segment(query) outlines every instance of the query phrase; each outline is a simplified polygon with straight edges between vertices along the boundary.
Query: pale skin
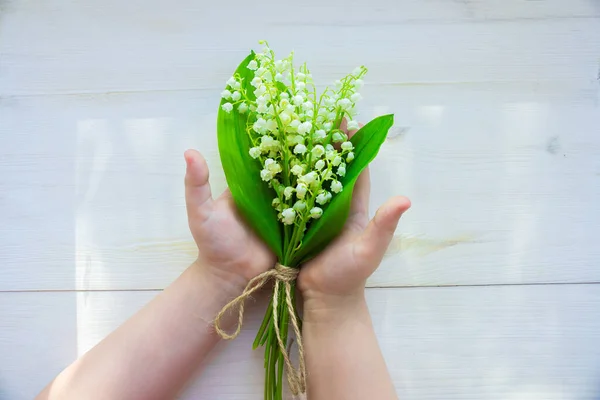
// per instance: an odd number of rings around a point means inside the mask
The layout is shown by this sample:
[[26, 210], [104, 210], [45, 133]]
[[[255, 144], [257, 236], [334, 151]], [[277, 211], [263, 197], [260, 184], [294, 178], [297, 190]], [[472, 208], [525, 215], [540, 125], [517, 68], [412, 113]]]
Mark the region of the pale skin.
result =
[[[160, 400], [175, 398], [191, 377], [206, 360], [209, 353], [220, 340], [212, 325], [215, 316], [226, 303], [241, 294], [247, 282], [255, 276], [273, 267], [276, 260], [271, 252], [240, 218], [228, 191], [213, 200], [208, 180], [208, 167], [201, 155], [195, 149], [185, 152], [186, 163], [185, 192], [190, 230], [199, 250], [199, 257], [170, 286], [116, 330], [58, 375], [35, 399], [41, 400], [120, 399]], [[377, 342], [364, 296], [365, 281], [378, 266], [392, 237], [400, 217], [411, 205], [405, 197], [393, 197], [385, 203], [369, 223], [368, 216], [369, 172], [361, 174], [354, 191], [351, 213], [341, 236], [316, 258], [304, 265], [298, 278], [298, 286], [304, 302], [303, 331], [306, 355], [309, 399], [397, 399], [395, 391]]]

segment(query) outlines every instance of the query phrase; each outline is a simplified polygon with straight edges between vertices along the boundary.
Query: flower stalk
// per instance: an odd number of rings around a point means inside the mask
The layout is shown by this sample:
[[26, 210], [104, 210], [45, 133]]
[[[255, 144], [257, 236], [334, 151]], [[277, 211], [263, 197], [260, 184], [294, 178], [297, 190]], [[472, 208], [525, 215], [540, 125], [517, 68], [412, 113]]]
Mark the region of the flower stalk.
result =
[[[296, 69], [293, 54], [278, 60], [266, 41], [261, 41], [263, 48], [246, 66], [252, 73], [250, 83], [238, 72], [231, 77], [221, 95], [224, 100], [221, 105], [223, 112], [230, 113], [234, 111], [247, 116], [245, 130], [251, 145], [247, 155], [260, 164], [260, 178], [272, 191], [271, 205], [275, 211], [283, 233], [283, 249], [278, 265], [290, 268], [298, 268], [296, 256], [302, 247], [304, 237], [311, 224], [322, 217], [333, 198], [345, 189], [342, 182], [348, 168], [355, 158], [354, 146], [340, 126], [343, 120], [347, 120], [347, 130], [358, 130], [356, 106], [361, 97], [358, 91], [362, 86], [367, 69], [361, 66], [342, 79], [335, 82], [335, 89], [327, 88], [318, 96], [311, 72], [305, 64]], [[298, 372], [291, 365], [288, 354], [290, 344], [289, 325], [291, 321], [297, 336], [301, 322], [294, 303], [295, 284], [293, 280], [279, 284], [280, 275], [272, 273], [276, 282], [273, 296], [253, 344], [254, 348], [265, 346], [265, 400], [282, 400], [285, 374], [294, 395], [305, 390], [302, 352], [300, 356]], [[301, 338], [296, 337], [296, 343], [301, 349]]]

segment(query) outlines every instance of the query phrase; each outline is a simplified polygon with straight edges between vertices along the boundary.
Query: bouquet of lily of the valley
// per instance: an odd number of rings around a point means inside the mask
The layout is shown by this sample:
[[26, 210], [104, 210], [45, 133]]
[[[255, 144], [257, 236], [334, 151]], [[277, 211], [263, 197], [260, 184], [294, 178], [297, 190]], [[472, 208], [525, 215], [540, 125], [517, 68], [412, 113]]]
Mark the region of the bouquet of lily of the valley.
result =
[[[362, 98], [358, 92], [362, 86], [366, 68], [361, 66], [342, 79], [335, 82], [335, 89], [327, 88], [318, 94], [310, 72], [305, 63], [298, 68], [293, 65], [293, 54], [278, 60], [266, 42], [259, 42], [265, 46], [260, 53], [251, 53], [237, 68], [223, 92], [218, 115], [218, 143], [221, 160], [229, 188], [238, 209], [248, 223], [277, 256], [278, 261], [274, 268], [252, 280], [243, 295], [231, 302], [218, 317], [215, 326], [224, 338], [233, 338], [239, 333], [243, 312], [243, 301], [269, 279], [275, 282], [270, 303], [254, 342], [254, 347], [265, 346], [265, 400], [282, 399], [284, 368], [293, 395], [303, 394], [306, 389], [300, 319], [295, 306], [295, 279], [302, 264], [317, 254], [340, 233], [348, 216], [354, 184], [362, 170], [373, 160], [393, 123], [393, 115], [379, 116], [360, 128], [356, 120], [356, 104]], [[219, 319], [230, 307], [239, 307], [239, 326], [233, 335], [220, 329]], [[289, 355], [290, 329], [294, 332], [299, 352], [298, 368], [294, 367]], [[345, 118], [347, 130], [340, 129], [340, 125]], [[347, 131], [358, 130], [352, 137], [348, 138]]]

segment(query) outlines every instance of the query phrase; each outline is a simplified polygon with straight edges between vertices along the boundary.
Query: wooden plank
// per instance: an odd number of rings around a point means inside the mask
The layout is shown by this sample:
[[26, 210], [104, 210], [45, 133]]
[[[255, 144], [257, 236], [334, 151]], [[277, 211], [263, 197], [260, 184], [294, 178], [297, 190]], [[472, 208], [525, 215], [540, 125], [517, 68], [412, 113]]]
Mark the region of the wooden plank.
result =
[[[371, 68], [371, 83], [396, 83], [510, 81], [564, 81], [588, 84], [596, 79], [598, 72], [598, 49], [600, 45], [600, 9], [592, 2], [583, 0], [563, 1], [469, 1], [461, 2], [405, 0], [391, 3], [385, 0], [366, 3], [335, 0], [304, 3], [291, 10], [271, 0], [258, 7], [251, 3], [240, 2], [205, 5], [187, 0], [175, 7], [163, 0], [123, 2], [110, 0], [98, 4], [63, 0], [46, 7], [34, 1], [9, 1], [2, 11], [0, 54], [2, 58], [0, 73], [0, 94], [34, 94], [220, 88], [236, 65], [261, 38], [269, 39], [279, 52], [295, 50], [299, 60], [306, 60], [322, 82], [332, 81], [363, 62]], [[335, 40], [321, 45], [323, 37], [331, 37]]]
[[[600, 114], [594, 92], [559, 86], [481, 85], [452, 86], [386, 86], [366, 88], [362, 111], [365, 120], [382, 113], [395, 112], [397, 125], [372, 168], [373, 187], [372, 204], [374, 208], [391, 195], [406, 194], [415, 204], [403, 220], [388, 257], [369, 283], [373, 286], [440, 285], [600, 281], [600, 250], [596, 242], [600, 216], [596, 206], [600, 198], [600, 134]], [[188, 147], [199, 148], [208, 157], [214, 193], [220, 193], [225, 186], [214, 137], [216, 90], [93, 95], [14, 97], [0, 104], [0, 219], [4, 222], [0, 227], [0, 290], [125, 289], [159, 289], [171, 282], [196, 256], [186, 223], [182, 183], [184, 168], [182, 153]]]
[[[510, 399], [578, 400], [591, 399], [598, 391], [597, 378], [600, 374], [600, 323], [596, 315], [600, 305], [600, 287], [596, 285], [543, 285], [535, 286], [387, 289], [368, 289], [368, 299], [377, 333], [400, 398], [413, 400], [438, 399], [458, 400], [471, 399], [501, 400]], [[14, 400], [29, 399], [74, 358], [91, 347], [157, 293], [149, 292], [122, 292], [64, 293], [0, 293], [0, 352], [3, 360], [0, 364], [0, 399]], [[263, 299], [252, 306], [241, 336], [220, 349], [204, 373], [189, 389], [184, 399], [220, 398], [225, 400], [260, 398], [262, 391], [262, 357], [260, 351], [251, 352], [251, 342], [266, 304]]]

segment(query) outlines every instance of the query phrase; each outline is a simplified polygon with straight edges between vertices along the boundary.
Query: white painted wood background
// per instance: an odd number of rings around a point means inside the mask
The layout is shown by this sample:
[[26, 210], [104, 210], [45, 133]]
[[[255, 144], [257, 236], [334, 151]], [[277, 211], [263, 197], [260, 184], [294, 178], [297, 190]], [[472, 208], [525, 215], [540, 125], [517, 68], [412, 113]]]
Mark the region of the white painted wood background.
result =
[[[373, 166], [374, 206], [393, 194], [406, 194], [413, 202], [381, 267], [369, 282], [368, 297], [376, 328], [401, 399], [598, 400], [600, 394], [600, 0], [369, 0], [306, 0], [296, 3], [268, 0], [262, 2], [144, 1], [0, 0], [0, 400], [30, 399], [59, 371], [102, 338], [171, 282], [194, 258], [194, 247], [186, 226], [182, 186], [184, 149], [198, 148], [208, 157], [215, 192], [225, 188], [214, 137], [218, 94], [232, 70], [258, 39], [266, 38], [281, 53], [294, 49], [298, 59], [308, 61], [318, 81], [326, 84], [364, 62], [370, 69], [361, 109], [364, 120], [388, 111], [396, 114], [396, 126]], [[223, 349], [183, 398], [260, 399], [262, 391], [262, 355], [249, 347], [265, 304], [257, 302], [241, 337]]]

